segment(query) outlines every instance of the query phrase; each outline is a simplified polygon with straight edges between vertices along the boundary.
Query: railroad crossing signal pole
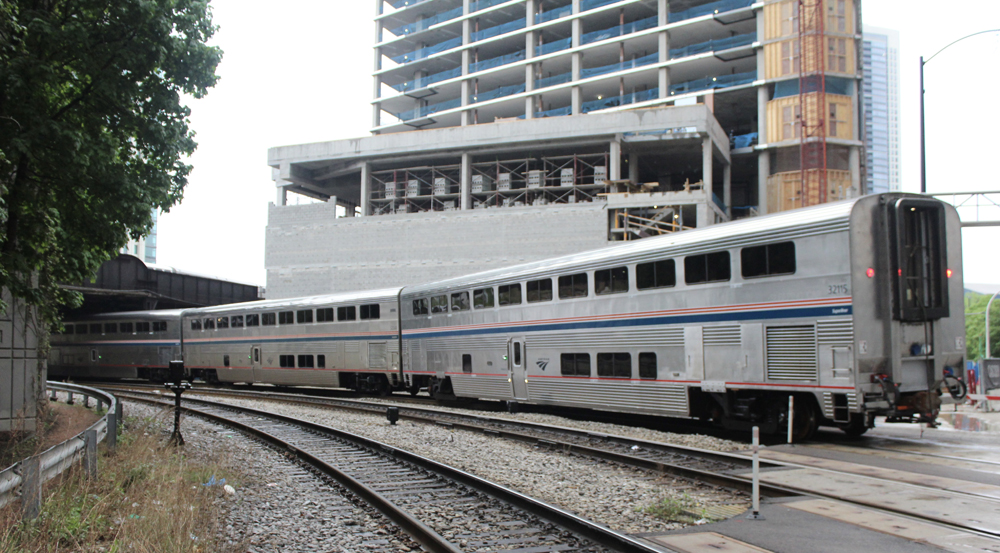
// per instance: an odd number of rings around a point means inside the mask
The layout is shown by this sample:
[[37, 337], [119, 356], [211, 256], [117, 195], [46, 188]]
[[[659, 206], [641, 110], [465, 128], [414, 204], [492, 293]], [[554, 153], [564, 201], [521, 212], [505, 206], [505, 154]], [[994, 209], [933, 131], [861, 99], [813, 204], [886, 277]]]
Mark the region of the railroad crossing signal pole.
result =
[[183, 381], [184, 373], [184, 366], [182, 361], [171, 361], [169, 364], [169, 370], [170, 382], [165, 383], [165, 387], [173, 391], [175, 395], [174, 429], [170, 439], [171, 444], [177, 446], [184, 446], [184, 441], [180, 428], [181, 396], [184, 390], [192, 388], [190, 382]]

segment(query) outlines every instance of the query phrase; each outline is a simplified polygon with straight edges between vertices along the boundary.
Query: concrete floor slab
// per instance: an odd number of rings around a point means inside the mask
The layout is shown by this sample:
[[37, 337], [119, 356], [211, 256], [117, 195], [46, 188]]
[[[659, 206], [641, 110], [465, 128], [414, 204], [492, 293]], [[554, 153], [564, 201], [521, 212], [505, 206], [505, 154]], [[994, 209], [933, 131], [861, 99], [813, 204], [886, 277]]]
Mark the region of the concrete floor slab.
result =
[[699, 533], [665, 536], [650, 538], [653, 542], [664, 545], [680, 553], [696, 553], [711, 552], [734, 553], [771, 553], [770, 551], [756, 547], [738, 540], [733, 539], [714, 532]]
[[949, 446], [945, 447], [933, 445], [924, 446], [911, 444], [891, 448], [896, 451], [886, 449], [868, 449], [861, 446], [855, 446], [827, 443], [822, 444], [809, 444], [809, 449], [818, 449], [849, 454], [863, 454], [881, 458], [909, 462], [915, 462], [945, 467], [993, 473], [1000, 473], [1000, 448], [996, 451], [970, 450], [960, 452]]

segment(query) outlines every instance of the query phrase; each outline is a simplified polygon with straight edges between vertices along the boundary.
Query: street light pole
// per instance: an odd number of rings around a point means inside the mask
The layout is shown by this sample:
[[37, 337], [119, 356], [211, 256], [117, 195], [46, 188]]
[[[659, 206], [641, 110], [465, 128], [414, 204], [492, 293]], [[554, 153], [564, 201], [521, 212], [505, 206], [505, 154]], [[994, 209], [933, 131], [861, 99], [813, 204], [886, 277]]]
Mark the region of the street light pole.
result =
[[926, 168], [925, 145], [924, 102], [924, 97], [925, 93], [924, 86], [924, 66], [941, 52], [958, 42], [977, 35], [982, 34], [996, 32], [1000, 32], [1000, 29], [991, 29], [970, 34], [954, 41], [942, 48], [925, 61], [921, 55], [920, 60], [920, 149], [921, 181], [921, 194], [926, 193]]

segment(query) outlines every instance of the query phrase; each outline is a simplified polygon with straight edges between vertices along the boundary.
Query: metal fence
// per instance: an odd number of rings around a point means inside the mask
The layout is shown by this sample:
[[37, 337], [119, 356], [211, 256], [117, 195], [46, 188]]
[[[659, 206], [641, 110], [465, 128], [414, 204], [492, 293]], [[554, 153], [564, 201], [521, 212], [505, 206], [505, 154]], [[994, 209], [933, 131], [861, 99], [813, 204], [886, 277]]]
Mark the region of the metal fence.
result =
[[122, 415], [121, 405], [113, 395], [97, 389], [70, 384], [47, 382], [52, 401], [56, 399], [56, 392], [66, 392], [68, 404], [73, 404], [77, 398], [82, 399], [85, 407], [89, 407], [92, 398], [96, 409], [107, 407], [107, 414], [83, 432], [35, 456], [27, 458], [0, 472], [0, 508], [21, 498], [23, 517], [28, 520], [36, 519], [40, 511], [42, 485], [65, 471], [83, 457], [86, 470], [96, 476], [97, 466], [97, 444], [104, 439], [109, 450], [114, 450], [117, 442], [117, 427]]

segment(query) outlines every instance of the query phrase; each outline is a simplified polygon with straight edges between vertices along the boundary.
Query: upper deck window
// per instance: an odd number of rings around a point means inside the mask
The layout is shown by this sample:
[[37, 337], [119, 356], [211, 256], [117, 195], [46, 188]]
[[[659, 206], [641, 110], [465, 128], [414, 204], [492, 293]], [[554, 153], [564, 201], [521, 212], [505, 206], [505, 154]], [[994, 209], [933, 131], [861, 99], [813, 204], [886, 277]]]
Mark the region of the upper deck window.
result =
[[729, 281], [731, 276], [729, 251], [722, 251], [685, 257], [685, 283], [692, 284]]
[[744, 278], [753, 278], [778, 275], [793, 274], [796, 270], [796, 255], [794, 243], [789, 241], [780, 243], [743, 248], [741, 252], [741, 273]]
[[242, 315], [237, 315], [231, 317], [230, 323], [232, 328], [243, 328], [243, 320], [244, 320]]
[[[205, 318], [204, 321], [204, 329], [208, 330], [215, 329], [215, 319], [213, 318]], [[138, 323], [137, 325], [137, 330], [138, 328]]]
[[104, 323], [104, 334], [113, 334], [118, 332], [118, 327], [117, 323]]
[[125, 323], [120, 323], [119, 327], [119, 331], [122, 333], [132, 333], [133, 331], [133, 323], [129, 322], [123, 322]]
[[287, 325], [294, 324], [294, 312], [290, 311], [284, 311], [278, 313], [278, 321], [280, 325]]
[[332, 307], [328, 308], [320, 308], [316, 309], [316, 322], [335, 322], [334, 311]]
[[380, 319], [380, 304], [367, 304], [360, 306], [360, 320], [375, 320]]
[[88, 332], [88, 328], [86, 324], [76, 324], [75, 327], [75, 333], [78, 334], [87, 334]]
[[218, 317], [216, 320], [216, 325], [217, 329], [229, 329], [229, 317]]
[[518, 305], [522, 303], [521, 284], [517, 282], [516, 284], [502, 285], [498, 287], [498, 302], [500, 306], [513, 305]]
[[595, 295], [603, 295], [628, 292], [629, 288], [627, 267], [619, 267], [608, 269], [595, 271]]
[[341, 321], [353, 321], [357, 319], [357, 310], [355, 306], [346, 306], [337, 308], [338, 320]]
[[313, 312], [310, 308], [306, 310], [298, 310], [296, 313], [296, 319], [298, 324], [313, 323]]
[[676, 285], [676, 276], [675, 263], [673, 259], [668, 259], [653, 262], [638, 264], [636, 267], [636, 274], [637, 288], [641, 290], [655, 288], [672, 287]]
[[102, 325], [100, 324], [90, 324], [90, 333], [93, 334], [101, 334], [102, 332]]
[[549, 301], [553, 299], [552, 290], [552, 280], [547, 278], [542, 280], [528, 281], [527, 284], [527, 302], [530, 303]]
[[475, 309], [489, 308], [494, 307], [494, 292], [492, 287], [489, 288], [477, 289], [473, 291], [473, 304]]
[[422, 298], [413, 300], [412, 304], [413, 306], [413, 315], [427, 315], [429, 312], [429, 300], [426, 298]]
[[587, 273], [578, 273], [578, 274], [559, 276], [559, 299], [565, 299], [583, 297], [588, 297], [588, 277]]
[[439, 295], [431, 297], [430, 301], [431, 313], [444, 313], [448, 311], [448, 299], [446, 295]]
[[154, 321], [152, 324], [152, 332], [167, 332], [167, 321]]
[[257, 327], [260, 323], [259, 314], [246, 314], [246, 327]]
[[466, 291], [451, 294], [451, 311], [464, 311], [470, 309], [469, 293]]
[[[137, 322], [135, 324], [137, 333], [146, 332], [146, 333], [150, 332], [150, 322]], [[206, 328], [209, 328], [207, 322], [206, 323]]]
[[202, 328], [202, 324], [200, 320], [198, 319], [192, 319], [191, 318], [190, 323], [191, 330], [201, 330]]
[[264, 326], [275, 326], [276, 322], [276, 313], [261, 313], [261, 324]]

